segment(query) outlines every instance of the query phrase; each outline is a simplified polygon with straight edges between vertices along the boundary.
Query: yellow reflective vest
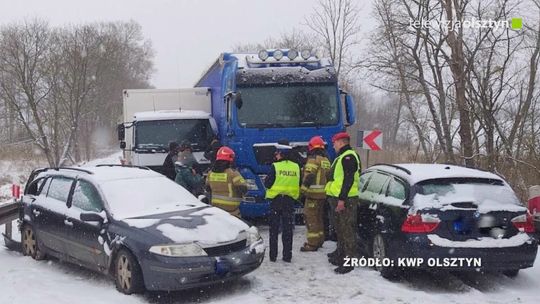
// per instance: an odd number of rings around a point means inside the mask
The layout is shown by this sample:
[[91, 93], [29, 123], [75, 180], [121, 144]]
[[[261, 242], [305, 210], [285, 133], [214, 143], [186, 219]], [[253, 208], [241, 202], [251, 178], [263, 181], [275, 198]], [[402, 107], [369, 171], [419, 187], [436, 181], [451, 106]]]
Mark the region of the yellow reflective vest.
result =
[[[325, 189], [327, 196], [338, 197], [341, 191], [344, 179], [344, 171], [342, 163], [343, 158], [348, 155], [353, 155], [357, 161], [358, 165], [358, 168], [360, 168], [360, 162], [359, 157], [355, 151], [351, 149], [352, 150], [347, 150], [336, 158], [332, 164], [333, 172], [333, 178], [326, 185]], [[357, 197], [359, 193], [359, 188], [358, 190], [359, 182], [359, 169], [354, 174], [353, 183], [350, 190], [349, 189], [348, 197]]]
[[267, 189], [266, 194], [266, 199], [272, 199], [279, 195], [286, 195], [291, 197], [297, 200], [300, 194], [300, 169], [297, 163], [287, 160], [283, 161], [275, 162], [272, 164], [275, 170], [275, 180], [271, 188]]

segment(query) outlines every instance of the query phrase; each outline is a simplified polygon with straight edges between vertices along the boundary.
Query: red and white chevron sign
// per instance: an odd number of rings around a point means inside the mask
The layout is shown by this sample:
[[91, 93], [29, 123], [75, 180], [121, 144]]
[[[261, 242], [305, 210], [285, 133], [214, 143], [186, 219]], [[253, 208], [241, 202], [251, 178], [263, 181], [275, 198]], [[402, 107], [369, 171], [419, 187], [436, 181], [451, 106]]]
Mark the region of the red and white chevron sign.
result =
[[[382, 131], [378, 130], [365, 130], [363, 131], [358, 131], [358, 139], [362, 138], [362, 148], [364, 149], [377, 151], [382, 149], [383, 136]], [[360, 143], [359, 141], [359, 145], [360, 147]]]

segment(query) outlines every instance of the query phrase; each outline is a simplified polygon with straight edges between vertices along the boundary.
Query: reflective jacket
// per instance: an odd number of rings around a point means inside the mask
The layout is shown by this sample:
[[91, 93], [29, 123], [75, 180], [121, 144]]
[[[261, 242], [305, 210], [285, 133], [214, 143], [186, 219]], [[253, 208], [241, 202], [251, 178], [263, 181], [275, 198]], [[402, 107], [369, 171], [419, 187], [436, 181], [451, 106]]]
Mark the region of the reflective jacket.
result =
[[326, 197], [325, 186], [327, 181], [326, 177], [327, 173], [331, 168], [331, 164], [328, 158], [324, 156], [320, 155], [314, 155], [309, 157], [303, 169], [303, 180], [301, 190], [302, 193], [305, 197], [313, 199], [325, 199]]
[[272, 199], [279, 195], [286, 195], [291, 197], [294, 199], [298, 199], [300, 192], [300, 169], [298, 164], [292, 161], [288, 160], [283, 160], [272, 163], [272, 165], [275, 172], [275, 179], [270, 187], [266, 191], [266, 199]]
[[244, 178], [240, 174], [239, 172], [230, 168], [226, 168], [223, 172], [218, 172], [210, 171], [207, 178], [207, 184], [210, 188], [212, 193], [211, 196], [211, 204], [227, 211], [234, 215], [239, 216], [239, 210], [238, 210], [242, 197], [247, 191], [247, 184]]

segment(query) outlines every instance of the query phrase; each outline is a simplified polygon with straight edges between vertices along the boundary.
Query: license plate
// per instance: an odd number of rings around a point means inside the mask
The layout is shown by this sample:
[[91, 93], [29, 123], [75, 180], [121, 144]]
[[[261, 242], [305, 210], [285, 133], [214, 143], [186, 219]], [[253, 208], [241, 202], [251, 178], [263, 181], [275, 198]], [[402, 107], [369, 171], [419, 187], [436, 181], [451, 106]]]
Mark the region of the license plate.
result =
[[294, 213], [297, 214], [303, 214], [303, 208], [296, 208]]

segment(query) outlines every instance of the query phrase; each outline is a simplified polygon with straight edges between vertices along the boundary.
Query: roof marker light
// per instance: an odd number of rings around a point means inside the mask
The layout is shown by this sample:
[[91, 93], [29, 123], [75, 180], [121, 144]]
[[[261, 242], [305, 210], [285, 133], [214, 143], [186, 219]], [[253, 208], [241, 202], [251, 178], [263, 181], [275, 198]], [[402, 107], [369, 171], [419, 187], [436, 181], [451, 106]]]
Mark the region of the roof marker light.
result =
[[275, 50], [273, 53], [273, 57], [278, 61], [282, 59], [283, 57], [283, 52], [280, 50]]
[[290, 49], [287, 56], [290, 60], [294, 60], [298, 55], [298, 51], [294, 50], [295, 49]]
[[265, 61], [269, 56], [268, 52], [265, 50], [260, 50], [258, 53], [258, 57], [263, 61]]

